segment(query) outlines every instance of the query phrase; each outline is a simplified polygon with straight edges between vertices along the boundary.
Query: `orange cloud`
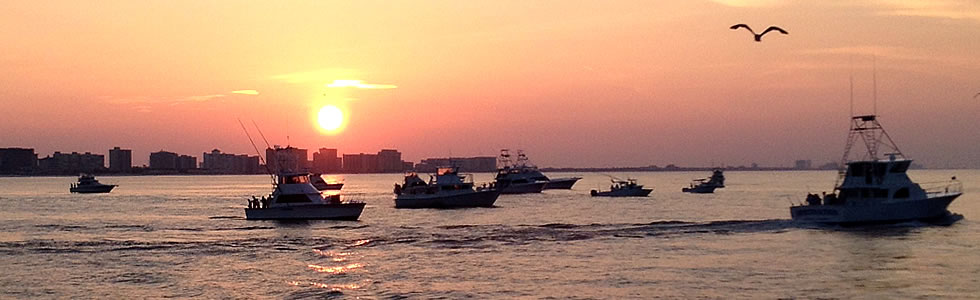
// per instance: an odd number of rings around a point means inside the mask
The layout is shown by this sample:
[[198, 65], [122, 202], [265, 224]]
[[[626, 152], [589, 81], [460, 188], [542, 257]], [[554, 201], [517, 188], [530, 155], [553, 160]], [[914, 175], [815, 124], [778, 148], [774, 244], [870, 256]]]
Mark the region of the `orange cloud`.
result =
[[383, 84], [373, 84], [365, 83], [360, 80], [334, 80], [332, 83], [325, 85], [329, 88], [339, 88], [350, 87], [364, 89], [390, 89], [397, 88], [397, 85]]
[[253, 95], [258, 95], [259, 93], [258, 91], [254, 90], [238, 90], [230, 92], [234, 94]]

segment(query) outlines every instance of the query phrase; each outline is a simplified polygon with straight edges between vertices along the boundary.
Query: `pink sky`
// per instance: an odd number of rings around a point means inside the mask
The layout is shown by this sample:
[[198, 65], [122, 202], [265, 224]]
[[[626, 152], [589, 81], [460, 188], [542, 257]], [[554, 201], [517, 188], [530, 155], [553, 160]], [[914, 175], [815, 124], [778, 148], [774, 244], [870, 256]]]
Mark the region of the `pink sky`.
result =
[[[740, 165], [790, 166], [795, 159], [811, 159], [816, 164], [839, 159], [848, 127], [848, 75], [854, 72], [856, 113], [872, 113], [872, 60], [877, 62], [878, 115], [907, 156], [932, 167], [980, 167], [980, 81], [980, 5], [974, 1], [832, 1], [371, 1], [341, 2], [163, 1], [23, 1], [6, 3], [0, 15], [0, 147], [34, 147], [42, 157], [56, 151], [105, 153], [114, 146], [134, 149], [134, 163], [144, 164], [150, 151], [166, 150], [196, 156], [215, 147], [230, 153], [254, 153], [236, 119], [255, 120], [274, 144], [287, 144], [303, 148], [338, 147], [341, 153], [375, 152], [382, 148], [397, 148], [411, 162], [428, 157], [496, 155], [500, 148], [522, 149], [541, 166]], [[327, 136], [316, 128], [315, 113], [325, 104], [339, 105], [349, 118], [343, 131]], [[727, 29], [740, 22], [760, 30], [775, 24], [791, 32], [788, 36], [769, 34], [758, 44], [748, 32]], [[362, 80], [361, 86], [326, 87], [336, 80]]]

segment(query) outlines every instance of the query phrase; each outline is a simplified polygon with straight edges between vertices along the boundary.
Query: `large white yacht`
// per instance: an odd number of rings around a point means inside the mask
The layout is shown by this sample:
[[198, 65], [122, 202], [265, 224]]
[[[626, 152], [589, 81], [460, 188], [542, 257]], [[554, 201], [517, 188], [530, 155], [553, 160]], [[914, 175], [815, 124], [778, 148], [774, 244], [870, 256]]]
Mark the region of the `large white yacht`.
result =
[[502, 149], [499, 160], [501, 166], [498, 170], [495, 179], [495, 184], [502, 194], [540, 193], [544, 190], [549, 181], [534, 166], [530, 164], [522, 152], [518, 151], [518, 158], [516, 162], [510, 161], [509, 149]]
[[475, 187], [471, 177], [458, 174], [458, 170], [454, 167], [438, 168], [436, 176], [431, 176], [428, 183], [424, 181], [415, 173], [410, 173], [406, 175], [402, 184], [396, 184], [394, 190], [394, 200], [396, 208], [452, 208], [475, 207], [492, 207], [500, 193], [494, 186]]
[[[948, 181], [922, 185], [912, 181], [906, 174], [912, 162], [904, 156], [879, 123], [875, 115], [853, 116], [850, 131], [837, 181], [833, 192], [823, 195], [809, 194], [804, 204], [793, 206], [789, 209], [794, 220], [828, 223], [864, 223], [887, 222], [927, 219], [943, 217], [949, 214], [947, 207], [956, 198], [962, 194], [962, 185], [953, 177]], [[850, 160], [850, 150], [859, 140], [868, 148], [863, 158], [856, 160]], [[889, 152], [884, 154], [887, 158], [878, 157], [882, 146]]]
[[[340, 194], [323, 194], [310, 182], [310, 174], [305, 172], [293, 172], [289, 170], [276, 170], [276, 175], [272, 175], [274, 188], [272, 194], [260, 198], [252, 197], [249, 201], [248, 206], [245, 210], [247, 220], [296, 220], [319, 219], [344, 220], [357, 220], [366, 203], [346, 201], [342, 201]], [[273, 153], [278, 156], [281, 149], [277, 147]]]
[[81, 174], [78, 179], [78, 183], [73, 183], [70, 187], [70, 193], [108, 193], [118, 185], [113, 185], [103, 184], [96, 180], [94, 176], [87, 174]]

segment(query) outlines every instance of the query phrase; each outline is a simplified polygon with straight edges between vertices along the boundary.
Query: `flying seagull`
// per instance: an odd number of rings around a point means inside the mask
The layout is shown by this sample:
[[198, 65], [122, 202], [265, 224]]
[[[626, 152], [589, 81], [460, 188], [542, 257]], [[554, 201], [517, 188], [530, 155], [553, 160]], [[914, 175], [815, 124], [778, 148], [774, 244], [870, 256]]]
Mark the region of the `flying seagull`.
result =
[[774, 26], [769, 26], [766, 30], [759, 34], [756, 34], [748, 25], [744, 24], [737, 24], [730, 27], [733, 31], [743, 27], [749, 31], [753, 34], [756, 42], [761, 42], [761, 37], [771, 31], [777, 31], [783, 34], [788, 34], [788, 32], [778, 27]]

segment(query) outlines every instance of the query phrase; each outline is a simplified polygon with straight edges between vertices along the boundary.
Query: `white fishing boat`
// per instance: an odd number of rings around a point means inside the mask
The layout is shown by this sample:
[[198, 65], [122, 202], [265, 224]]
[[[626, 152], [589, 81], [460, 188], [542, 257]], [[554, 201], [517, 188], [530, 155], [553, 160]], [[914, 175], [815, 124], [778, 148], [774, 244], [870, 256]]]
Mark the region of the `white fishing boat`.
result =
[[273, 190], [270, 195], [259, 198], [253, 196], [248, 202], [248, 206], [245, 210], [246, 219], [251, 220], [313, 220], [317, 219], [340, 220], [357, 220], [364, 209], [365, 203], [350, 201], [343, 201], [340, 194], [324, 194], [311, 183], [311, 174], [304, 172], [294, 172], [287, 169], [285, 154], [279, 154], [288, 150], [275, 146], [268, 159], [276, 159], [281, 169], [275, 170], [269, 170], [273, 181]]
[[357, 220], [366, 203], [346, 201], [342, 201], [340, 194], [324, 195], [309, 182], [309, 173], [294, 173], [284, 172], [275, 176], [274, 190], [270, 195], [260, 198], [253, 197], [249, 201], [249, 206], [245, 210], [247, 220], [301, 220], [318, 219], [341, 220]]
[[510, 155], [507, 149], [502, 149], [500, 157], [500, 167], [495, 178], [495, 184], [502, 194], [540, 193], [544, 190], [549, 181], [536, 168], [529, 164], [522, 152], [518, 152], [518, 160], [514, 164], [510, 160]]
[[[850, 131], [837, 181], [833, 192], [824, 195], [808, 194], [805, 203], [790, 207], [790, 213], [794, 220], [834, 224], [891, 222], [940, 218], [949, 215], [947, 208], [952, 201], [962, 194], [962, 184], [953, 176], [950, 181], [921, 185], [911, 180], [906, 173], [913, 161], [904, 156], [879, 123], [875, 115], [852, 117]], [[862, 159], [850, 160], [850, 149], [859, 141], [863, 142], [868, 150]], [[878, 156], [882, 146], [887, 148], [886, 159]]]
[[636, 179], [629, 178], [627, 180], [611, 179], [612, 183], [609, 191], [591, 190], [590, 194], [594, 197], [647, 197], [652, 191], [653, 189], [643, 188], [643, 185], [637, 184]]
[[695, 193], [713, 193], [715, 189], [720, 188], [725, 188], [724, 184], [725, 178], [721, 169], [714, 169], [711, 177], [707, 178], [696, 179], [691, 183], [689, 187], [682, 188], [682, 192]]
[[70, 189], [70, 193], [108, 193], [118, 185], [113, 185], [103, 184], [96, 180], [94, 176], [87, 174], [81, 174], [78, 179], [77, 183], [71, 184]]
[[477, 207], [492, 207], [500, 192], [492, 186], [486, 186], [476, 187], [471, 176], [460, 175], [455, 167], [438, 168], [436, 176], [431, 176], [428, 182], [423, 181], [417, 174], [411, 173], [406, 175], [402, 184], [396, 184], [394, 190], [394, 200], [396, 208], [454, 208]]
[[323, 179], [322, 174], [318, 174], [314, 173], [315, 174], [310, 174], [310, 178], [311, 184], [313, 184], [316, 189], [322, 191], [334, 191], [341, 190], [344, 184], [343, 182], [328, 182]]
[[582, 177], [573, 177], [553, 178], [549, 178], [545, 176], [545, 178], [548, 182], [545, 187], [545, 189], [571, 189], [576, 182], [582, 179]]

